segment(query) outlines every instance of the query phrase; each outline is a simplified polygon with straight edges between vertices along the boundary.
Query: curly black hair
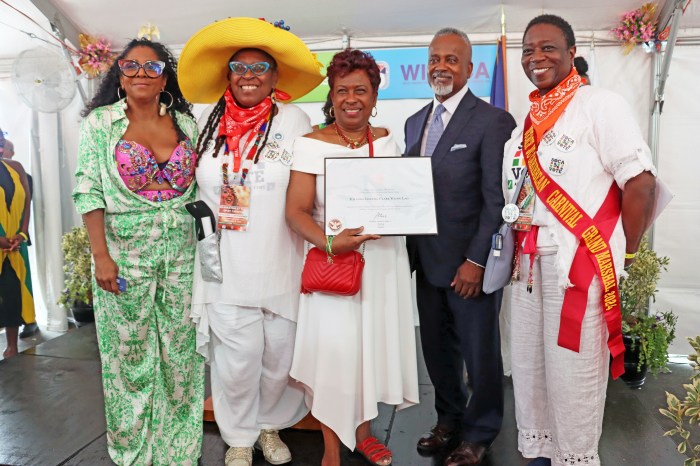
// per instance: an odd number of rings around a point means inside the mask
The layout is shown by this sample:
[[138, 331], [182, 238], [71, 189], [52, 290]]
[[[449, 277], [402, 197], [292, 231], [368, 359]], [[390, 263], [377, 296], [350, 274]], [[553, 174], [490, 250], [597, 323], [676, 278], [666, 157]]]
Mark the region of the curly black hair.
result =
[[[173, 102], [168, 110], [174, 123], [180, 140], [184, 139], [184, 134], [177, 123], [174, 111], [178, 111], [194, 118], [192, 111], [192, 106], [184, 97], [180, 89], [177, 78], [177, 64], [171, 52], [161, 43], [142, 38], [131, 40], [119, 55], [104, 76], [96, 94], [81, 113], [83, 117], [87, 116], [90, 112], [99, 107], [112, 104], [120, 100], [118, 92], [120, 85], [120, 73], [118, 61], [122, 59], [133, 49], [137, 47], [149, 47], [155, 52], [159, 60], [166, 63], [163, 73], [167, 78], [165, 90], [172, 95]], [[170, 103], [170, 96], [161, 94], [161, 99], [166, 105]]]
[[586, 79], [589, 85], [591, 80], [587, 74], [589, 67], [584, 57], [580, 56], [574, 57], [574, 66], [581, 77]]
[[331, 97], [331, 92], [329, 91], [325, 102], [322, 108], [322, 112], [325, 118], [324, 124], [327, 126], [332, 124], [336, 121], [334, 115], [331, 115], [331, 109], [333, 105]]
[[540, 24], [548, 24], [559, 28], [562, 32], [565, 38], [568, 49], [576, 45], [575, 40], [575, 36], [571, 25], [564, 19], [558, 16], [550, 14], [545, 14], [533, 18], [527, 25], [523, 34], [523, 39], [531, 27]]
[[355, 49], [348, 48], [335, 54], [327, 68], [327, 77], [329, 86], [332, 92], [336, 77], [343, 77], [354, 71], [359, 70], [365, 71], [369, 79], [373, 92], [378, 92], [379, 87], [381, 80], [379, 67], [370, 53]]

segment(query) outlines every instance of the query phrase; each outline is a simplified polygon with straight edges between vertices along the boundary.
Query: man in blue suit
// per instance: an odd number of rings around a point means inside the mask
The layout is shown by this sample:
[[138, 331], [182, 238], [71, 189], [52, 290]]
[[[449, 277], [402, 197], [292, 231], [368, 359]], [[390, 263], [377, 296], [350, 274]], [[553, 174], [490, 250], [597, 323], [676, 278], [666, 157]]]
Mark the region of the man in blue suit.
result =
[[[516, 124], [511, 115], [482, 101], [468, 89], [467, 82], [472, 72], [471, 45], [466, 33], [448, 27], [437, 32], [429, 46], [428, 79], [435, 96], [433, 101], [408, 119], [405, 126], [406, 156], [431, 156], [439, 236], [408, 236], [407, 243], [412, 266], [416, 273], [421, 342], [428, 372], [435, 389], [436, 426], [418, 441], [418, 450], [425, 454], [433, 454], [449, 446], [457, 446], [444, 463], [449, 466], [473, 465], [481, 462], [488, 448], [500, 431], [503, 414], [503, 380], [499, 330], [500, 292], [488, 296], [481, 292], [484, 269], [491, 245], [491, 238], [502, 222], [501, 211], [504, 204], [501, 186], [503, 147]], [[468, 389], [464, 382], [464, 367], [468, 374]]]

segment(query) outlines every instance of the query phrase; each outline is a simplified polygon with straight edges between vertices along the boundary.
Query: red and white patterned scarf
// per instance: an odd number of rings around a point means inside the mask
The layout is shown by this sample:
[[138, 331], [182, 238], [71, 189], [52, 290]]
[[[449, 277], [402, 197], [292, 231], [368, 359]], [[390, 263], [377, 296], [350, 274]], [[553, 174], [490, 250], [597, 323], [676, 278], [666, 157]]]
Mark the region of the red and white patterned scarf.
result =
[[223, 95], [226, 103], [225, 111], [220, 121], [219, 126], [218, 136], [225, 136], [229, 151], [234, 152], [238, 152], [240, 138], [250, 130], [261, 124], [267, 119], [273, 105], [272, 98], [268, 96], [255, 106], [248, 108], [241, 107], [236, 103], [229, 86]]

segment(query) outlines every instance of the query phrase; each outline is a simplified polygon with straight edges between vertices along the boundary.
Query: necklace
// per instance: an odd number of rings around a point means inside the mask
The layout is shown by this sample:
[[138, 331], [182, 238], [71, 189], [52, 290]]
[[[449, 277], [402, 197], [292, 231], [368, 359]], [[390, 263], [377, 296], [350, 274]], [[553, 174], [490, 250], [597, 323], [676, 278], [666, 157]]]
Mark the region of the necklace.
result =
[[370, 134], [374, 137], [374, 134], [371, 130], [368, 124], [365, 132], [363, 136], [357, 140], [354, 140], [345, 135], [340, 129], [336, 123], [334, 123], [334, 127], [337, 135], [346, 145], [346, 147], [352, 149], [356, 149], [364, 145], [368, 141]]

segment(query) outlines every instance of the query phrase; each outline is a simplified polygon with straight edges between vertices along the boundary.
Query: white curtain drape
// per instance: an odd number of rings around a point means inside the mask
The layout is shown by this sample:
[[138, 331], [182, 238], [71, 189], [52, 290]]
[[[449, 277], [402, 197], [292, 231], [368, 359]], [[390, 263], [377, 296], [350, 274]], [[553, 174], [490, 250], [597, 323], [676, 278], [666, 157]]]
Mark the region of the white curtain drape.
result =
[[34, 209], [36, 268], [34, 279], [39, 282], [47, 313], [47, 330], [65, 331], [67, 327], [66, 310], [56, 303], [63, 289], [63, 259], [61, 247], [62, 234], [79, 223], [71, 201], [71, 194], [75, 164], [75, 155], [77, 151], [78, 116], [82, 103], [78, 97], [72, 104], [61, 112], [52, 114], [32, 112], [32, 166], [35, 190]]

